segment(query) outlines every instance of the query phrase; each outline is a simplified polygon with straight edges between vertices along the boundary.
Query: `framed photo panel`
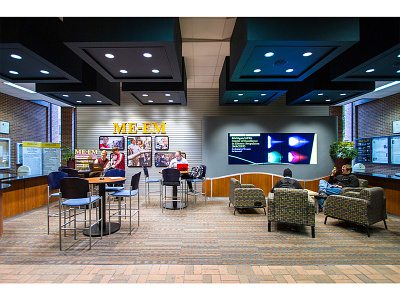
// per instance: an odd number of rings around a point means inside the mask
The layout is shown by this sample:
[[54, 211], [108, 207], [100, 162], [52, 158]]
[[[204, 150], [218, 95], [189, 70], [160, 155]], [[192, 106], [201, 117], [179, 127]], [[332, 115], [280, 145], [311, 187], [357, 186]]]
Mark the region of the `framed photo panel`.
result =
[[99, 139], [99, 149], [102, 150], [110, 150], [114, 147], [118, 147], [119, 150], [124, 150], [124, 137], [122, 136], [100, 136]]
[[[175, 152], [157, 152], [159, 153], [155, 153], [155, 166], [158, 167], [168, 167], [169, 163], [175, 156]], [[182, 153], [182, 157], [186, 158], [186, 154], [184, 153]]]
[[169, 148], [169, 137], [167, 136], [156, 136], [155, 139], [155, 150], [168, 150]]
[[10, 160], [11, 162], [10, 155], [11, 150], [10, 139], [8, 138], [0, 138], [0, 169], [6, 169], [10, 168]]
[[20, 143], [16, 143], [17, 155], [17, 164], [23, 164], [23, 154], [22, 145], [24, 144]]
[[152, 166], [152, 140], [151, 136], [138, 136], [134, 137], [127, 137], [127, 166], [131, 167]]

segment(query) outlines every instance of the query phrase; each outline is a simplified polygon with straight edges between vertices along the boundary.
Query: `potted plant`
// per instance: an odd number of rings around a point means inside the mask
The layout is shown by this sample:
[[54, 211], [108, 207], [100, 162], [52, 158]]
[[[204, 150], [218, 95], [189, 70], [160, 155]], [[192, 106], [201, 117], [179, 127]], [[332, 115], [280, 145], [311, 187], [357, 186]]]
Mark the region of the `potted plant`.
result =
[[343, 165], [347, 164], [351, 164], [351, 161], [356, 158], [358, 154], [358, 150], [354, 147], [354, 143], [350, 141], [336, 141], [330, 145], [330, 156], [334, 159], [335, 159], [337, 171], [338, 169], [339, 173]]
[[62, 148], [61, 151], [62, 161], [65, 161], [66, 163], [68, 168], [75, 168], [75, 156], [74, 149], [70, 147], [64, 147], [66, 148]]

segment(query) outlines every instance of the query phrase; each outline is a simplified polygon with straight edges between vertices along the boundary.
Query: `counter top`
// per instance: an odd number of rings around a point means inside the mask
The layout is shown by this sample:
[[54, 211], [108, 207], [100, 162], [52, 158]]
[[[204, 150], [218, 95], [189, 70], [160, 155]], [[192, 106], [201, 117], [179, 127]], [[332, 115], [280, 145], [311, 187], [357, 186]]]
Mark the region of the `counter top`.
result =
[[[25, 175], [11, 174], [7, 174], [12, 176], [6, 177], [3, 179], [1, 179], [1, 183], [5, 183], [17, 180], [33, 178], [44, 176], [47, 176], [47, 174], [29, 174]], [[8, 175], [6, 174], [1, 174], [4, 175]]]
[[363, 175], [375, 177], [385, 178], [397, 180], [400, 180], [400, 177], [398, 176], [393, 175], [389, 175], [373, 173], [356, 172], [351, 172], [355, 175]]

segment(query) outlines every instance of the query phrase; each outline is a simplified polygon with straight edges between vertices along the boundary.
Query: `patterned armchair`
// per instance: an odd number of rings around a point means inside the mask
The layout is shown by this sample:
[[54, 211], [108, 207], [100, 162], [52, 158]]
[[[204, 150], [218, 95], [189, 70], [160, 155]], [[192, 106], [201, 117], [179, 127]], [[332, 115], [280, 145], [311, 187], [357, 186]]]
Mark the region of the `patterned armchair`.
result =
[[327, 218], [330, 217], [354, 223], [365, 226], [368, 237], [370, 236], [368, 227], [376, 222], [383, 221], [386, 229], [387, 229], [386, 221], [387, 217], [386, 210], [386, 200], [382, 187], [373, 187], [371, 188], [366, 188], [358, 192], [354, 192], [350, 191], [345, 194], [347, 195], [332, 195], [327, 198], [324, 203], [324, 213], [326, 216], [324, 224], [326, 224]]
[[271, 222], [278, 222], [311, 226], [311, 230], [312, 238], [315, 238], [315, 203], [308, 195], [308, 191], [299, 189], [275, 188], [273, 194], [274, 196], [268, 199], [268, 231], [271, 232]]
[[265, 195], [262, 189], [256, 187], [252, 184], [241, 184], [237, 179], [231, 178], [230, 185], [229, 206], [232, 204], [235, 209], [234, 214], [238, 208], [264, 208], [264, 214], [267, 215], [265, 210], [266, 204]]
[[368, 180], [362, 179], [359, 178], [359, 187], [345, 187], [340, 191], [340, 195], [345, 195], [349, 192], [358, 192], [358, 193], [362, 190], [366, 188], [368, 188]]

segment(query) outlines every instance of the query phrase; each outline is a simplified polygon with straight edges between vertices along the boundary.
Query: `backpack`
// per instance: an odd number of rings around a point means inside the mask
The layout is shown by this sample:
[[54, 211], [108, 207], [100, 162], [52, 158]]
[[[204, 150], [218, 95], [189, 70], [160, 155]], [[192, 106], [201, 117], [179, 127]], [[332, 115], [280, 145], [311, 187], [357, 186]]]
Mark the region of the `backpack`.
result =
[[195, 179], [204, 177], [204, 173], [203, 168], [202, 166], [196, 166], [198, 167], [193, 167], [191, 170], [190, 174], [189, 174], [191, 178]]
[[290, 188], [295, 189], [295, 186], [294, 185], [296, 181], [293, 179], [284, 178], [284, 181], [281, 186], [278, 187], [281, 188]]

